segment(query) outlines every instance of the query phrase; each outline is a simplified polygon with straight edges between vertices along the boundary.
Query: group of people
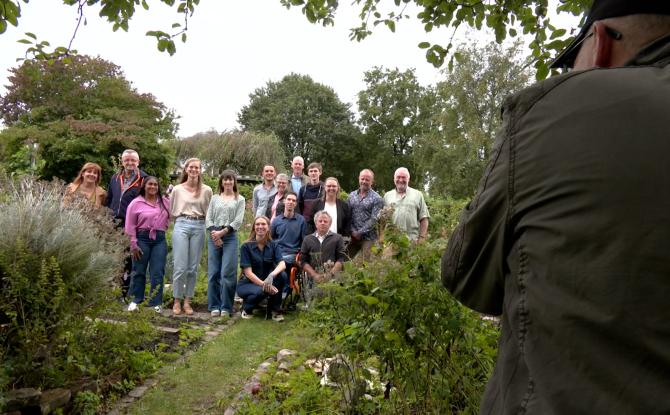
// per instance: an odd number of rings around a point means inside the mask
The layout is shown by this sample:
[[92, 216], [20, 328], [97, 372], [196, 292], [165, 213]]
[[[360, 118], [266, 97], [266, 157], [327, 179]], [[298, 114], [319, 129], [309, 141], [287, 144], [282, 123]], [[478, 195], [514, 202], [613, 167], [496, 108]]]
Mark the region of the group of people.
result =
[[[168, 250], [165, 233], [173, 220], [172, 249], [174, 262], [172, 280], [173, 314], [193, 314], [192, 302], [201, 255], [206, 240], [208, 256], [208, 309], [213, 317], [232, 315], [235, 294], [243, 299], [241, 318], [251, 318], [254, 309], [267, 297], [272, 319], [282, 321], [282, 300], [290, 292], [288, 270], [298, 264], [317, 283], [330, 279], [341, 271], [346, 260], [360, 254], [366, 260], [377, 237], [376, 223], [384, 205], [394, 205], [393, 222], [413, 240], [420, 241], [427, 237], [429, 214], [422, 192], [409, 187], [410, 172], [401, 166], [394, 174], [395, 188], [382, 197], [373, 189], [374, 173], [368, 168], [359, 173], [359, 188], [351, 192], [345, 200], [340, 198], [341, 189], [337, 178], [329, 177], [321, 181], [322, 165], [313, 161], [304, 175], [304, 159], [298, 155], [291, 162], [291, 174], [278, 173], [274, 165], [264, 165], [261, 183], [253, 189], [251, 208], [255, 218], [249, 240], [238, 249], [238, 233], [243, 223], [246, 204], [245, 198], [239, 193], [236, 172], [227, 169], [220, 175], [216, 192], [203, 182], [200, 159], [186, 159], [179, 184], [164, 193], [157, 178], [148, 175], [139, 168], [140, 156], [135, 150], [125, 150], [121, 156], [122, 170], [111, 177], [107, 191], [100, 187], [101, 167], [94, 163], [85, 163], [74, 182], [66, 188], [66, 198], [78, 195], [87, 199], [96, 207], [108, 207], [129, 238], [129, 249], [123, 281], [123, 296], [131, 295], [128, 311], [134, 311], [144, 302], [148, 269], [150, 284], [147, 305], [161, 312], [165, 269]], [[242, 270], [238, 281], [238, 265]]]

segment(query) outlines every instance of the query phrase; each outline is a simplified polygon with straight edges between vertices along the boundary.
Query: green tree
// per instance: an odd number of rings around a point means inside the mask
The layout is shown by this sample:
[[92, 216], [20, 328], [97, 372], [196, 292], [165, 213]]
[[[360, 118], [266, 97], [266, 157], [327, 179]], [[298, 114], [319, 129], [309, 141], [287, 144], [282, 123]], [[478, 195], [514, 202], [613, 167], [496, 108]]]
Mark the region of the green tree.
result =
[[265, 164], [271, 164], [280, 170], [288, 168], [283, 149], [278, 139], [274, 135], [269, 134], [235, 131], [228, 131], [220, 133], [214, 130], [199, 133], [187, 138], [176, 140], [172, 143], [176, 152], [177, 161], [181, 164], [189, 157], [199, 157], [210, 176], [217, 176], [225, 169], [232, 169], [241, 174], [250, 174], [255, 175], [259, 174]]
[[[392, 1], [370, 0], [353, 0], [353, 4], [358, 6], [359, 25], [351, 29], [350, 39], [360, 41], [372, 34], [373, 28], [382, 24], [394, 33], [397, 22], [410, 18], [406, 11], [407, 5], [413, 3], [419, 10], [415, 17], [423, 25], [426, 32], [442, 28], [452, 28], [456, 30], [463, 24], [475, 29], [490, 28], [495, 34], [497, 43], [502, 43], [508, 36], [517, 37], [519, 28], [523, 34], [533, 38], [529, 45], [533, 57], [538, 79], [544, 79], [549, 73], [548, 65], [551, 59], [573, 39], [564, 29], [557, 28], [552, 24], [549, 14], [549, 0], [494, 0], [490, 1], [474, 0], [396, 0]], [[288, 8], [295, 6], [301, 7], [303, 13], [310, 22], [326, 25], [334, 25], [335, 14], [340, 4], [337, 0], [280, 0], [282, 4]], [[426, 59], [437, 67], [442, 66], [452, 47], [450, 40], [446, 45], [432, 44], [428, 42], [421, 42], [418, 46], [426, 51]], [[580, 15], [589, 8], [594, 0], [562, 0], [551, 2], [557, 14], [568, 13], [574, 15]]]
[[151, 95], [138, 93], [124, 77], [119, 67], [102, 59], [76, 55], [70, 59], [60, 59], [52, 63], [41, 60], [27, 60], [17, 68], [12, 69], [5, 95], [0, 96], [0, 114], [8, 127], [0, 133], [3, 161], [10, 172], [33, 172], [45, 178], [57, 177], [70, 181], [86, 161], [96, 162], [102, 166], [106, 178], [113, 173], [115, 162], [112, 158], [118, 156], [126, 148], [136, 149], [140, 154], [143, 170], [165, 178], [172, 154], [164, 143], [174, 138], [176, 127], [173, 114]]
[[356, 161], [360, 155], [357, 145], [360, 133], [353, 123], [353, 115], [348, 105], [341, 102], [332, 88], [315, 82], [309, 76], [291, 73], [278, 82], [268, 82], [266, 86], [255, 90], [250, 96], [250, 103], [242, 108], [238, 116], [238, 121], [245, 131], [272, 133], [278, 137], [282, 145], [285, 157], [289, 159], [297, 155], [302, 156], [307, 162], [318, 161], [324, 165], [324, 175], [332, 175], [342, 179], [344, 186], [356, 181], [358, 172], [354, 171]]
[[435, 96], [431, 88], [420, 85], [413, 69], [403, 71], [386, 69], [378, 67], [364, 73], [365, 89], [358, 94], [359, 123], [364, 134], [365, 158], [375, 173], [377, 188], [385, 190], [393, 187], [393, 173], [396, 168], [402, 166], [407, 167], [412, 175], [411, 185], [415, 187], [421, 187], [423, 177], [421, 165], [414, 157], [414, 151], [418, 137], [429, 131]]
[[448, 75], [447, 79], [436, 86], [438, 106], [434, 120], [434, 127], [430, 133], [421, 138], [417, 153], [427, 171], [431, 194], [435, 195], [439, 194], [459, 198], [471, 197], [483, 172], [491, 150], [495, 135], [501, 124], [500, 110], [504, 97], [528, 85], [531, 78], [526, 62], [518, 57], [521, 53], [520, 43], [502, 51], [497, 43], [491, 43], [483, 47], [472, 45], [463, 47], [455, 52], [457, 63], [453, 72]]

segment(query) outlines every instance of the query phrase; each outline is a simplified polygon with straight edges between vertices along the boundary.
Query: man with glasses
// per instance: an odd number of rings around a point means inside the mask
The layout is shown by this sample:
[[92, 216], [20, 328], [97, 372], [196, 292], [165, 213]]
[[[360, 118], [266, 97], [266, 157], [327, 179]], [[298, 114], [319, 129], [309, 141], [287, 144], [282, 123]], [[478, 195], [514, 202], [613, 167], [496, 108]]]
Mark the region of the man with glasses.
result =
[[462, 214], [460, 223], [452, 234], [442, 262], [442, 282], [466, 305], [485, 314], [502, 315], [498, 361], [481, 404], [481, 413], [573, 414], [578, 413], [670, 413], [670, 258], [667, 250], [670, 245], [670, 135], [667, 124], [670, 106], [670, 0], [595, 0], [583, 27], [572, 45], [557, 57], [553, 67], [573, 68], [570, 72], [542, 81], [508, 98], [503, 106], [503, 125], [488, 166], [475, 195]]

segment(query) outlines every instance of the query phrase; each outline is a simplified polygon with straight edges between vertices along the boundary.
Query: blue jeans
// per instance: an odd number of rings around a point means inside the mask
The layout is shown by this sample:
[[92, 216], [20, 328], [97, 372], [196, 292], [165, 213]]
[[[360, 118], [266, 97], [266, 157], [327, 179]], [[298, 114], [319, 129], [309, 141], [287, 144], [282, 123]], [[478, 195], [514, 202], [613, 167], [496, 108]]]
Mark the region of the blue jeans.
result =
[[268, 307], [273, 311], [281, 311], [281, 306], [282, 298], [281, 294], [284, 287], [284, 280], [279, 275], [273, 279], [273, 284], [278, 290], [277, 294], [270, 296], [262, 290], [264, 288], [253, 283], [246, 278], [242, 278], [237, 285], [237, 293], [243, 300], [242, 308], [247, 313], [251, 313], [256, 306], [264, 299], [268, 296]]
[[147, 266], [149, 267], [150, 279], [149, 306], [158, 306], [162, 304], [163, 288], [163, 283], [167, 253], [167, 244], [164, 231], [157, 231], [155, 240], [149, 239], [149, 231], [137, 231], [137, 242], [142, 254], [139, 260], [133, 261], [133, 273], [130, 288], [131, 295], [134, 296], [133, 302], [140, 304], [145, 298], [146, 274]]
[[176, 221], [172, 236], [174, 265], [173, 274], [173, 295], [175, 299], [192, 298], [194, 293], [199, 264], [204, 243], [205, 233], [204, 220], [192, 220], [179, 217]]
[[215, 310], [219, 310], [232, 313], [235, 293], [237, 284], [238, 256], [238, 245], [237, 234], [234, 232], [224, 236], [222, 239], [223, 243], [222, 247], [216, 247], [210, 236], [208, 236], [208, 306], [209, 311]]

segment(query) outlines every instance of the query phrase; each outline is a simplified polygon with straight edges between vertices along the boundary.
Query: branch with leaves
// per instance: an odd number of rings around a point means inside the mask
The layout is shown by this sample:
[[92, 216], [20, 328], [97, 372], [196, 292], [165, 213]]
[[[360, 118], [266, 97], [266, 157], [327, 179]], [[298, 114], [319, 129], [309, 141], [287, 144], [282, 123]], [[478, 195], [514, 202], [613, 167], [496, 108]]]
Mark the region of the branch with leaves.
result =
[[[537, 79], [545, 79], [549, 74], [549, 63], [555, 55], [572, 41], [573, 37], [563, 29], [559, 29], [552, 24], [548, 14], [549, 0], [395, 0], [391, 1], [375, 0], [353, 0], [353, 4], [359, 7], [360, 25], [351, 29], [350, 36], [352, 40], [361, 41], [373, 33], [371, 29], [382, 24], [394, 33], [397, 22], [410, 18], [406, 11], [409, 4], [413, 3], [421, 10], [413, 17], [423, 24], [426, 33], [441, 28], [453, 28], [455, 33], [463, 24], [480, 31], [485, 27], [490, 29], [495, 33], [496, 42], [501, 43], [508, 37], [517, 37], [520, 33], [533, 38], [529, 45], [534, 62]], [[310, 22], [326, 25], [333, 25], [339, 2], [335, 0], [279, 0], [286, 8], [301, 7], [303, 13]], [[419, 48], [426, 50], [426, 59], [436, 67], [441, 67], [449, 56], [449, 68], [452, 68], [454, 56], [450, 54], [453, 47], [453, 33], [447, 44], [435, 44], [425, 41], [418, 44]], [[567, 13], [580, 16], [591, 4], [593, 0], [554, 0], [556, 14]]]
[[[146, 0], [63, 0], [64, 5], [77, 7], [77, 18], [72, 37], [67, 47], [61, 46], [51, 49], [48, 41], [39, 41], [34, 33], [25, 33], [26, 37], [18, 42], [30, 45], [26, 52], [26, 58], [32, 57], [51, 61], [77, 54], [72, 48], [76, 35], [81, 24], [86, 25], [85, 9], [96, 5], [100, 5], [99, 17], [104, 19], [111, 23], [113, 32], [121, 29], [128, 32], [130, 21], [136, 13], [137, 6], [141, 6], [146, 12], [151, 8]], [[147, 32], [146, 36], [155, 37], [158, 50], [173, 55], [176, 51], [175, 38], [186, 43], [189, 19], [193, 14], [200, 0], [160, 0], [161, 3], [170, 7], [176, 7], [176, 11], [179, 21], [172, 24], [173, 33], [162, 30], [152, 30]], [[22, 4], [28, 4], [30, 0], [0, 0], [0, 35], [6, 31], [9, 24], [17, 27], [21, 16], [21, 10]]]

